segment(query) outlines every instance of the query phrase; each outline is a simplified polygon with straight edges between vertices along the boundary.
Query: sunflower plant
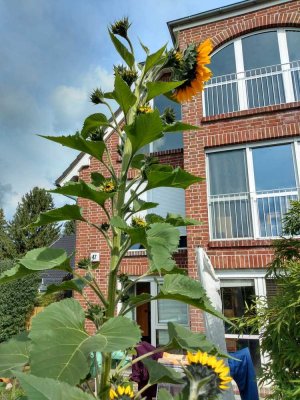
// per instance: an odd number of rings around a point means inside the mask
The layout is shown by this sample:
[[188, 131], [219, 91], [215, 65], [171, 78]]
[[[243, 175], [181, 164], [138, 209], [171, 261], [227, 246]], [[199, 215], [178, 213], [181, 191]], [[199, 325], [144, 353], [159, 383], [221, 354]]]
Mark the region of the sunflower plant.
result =
[[[106, 291], [96, 279], [97, 270], [103, 267], [86, 259], [80, 260], [74, 272], [70, 265], [70, 258], [63, 249], [41, 248], [30, 251], [17, 261], [13, 268], [0, 276], [0, 285], [43, 270], [56, 269], [73, 273], [73, 279], [47, 288], [46, 295], [68, 289], [76, 293], [76, 297], [51, 304], [42, 312], [33, 318], [30, 332], [21, 334], [0, 345], [0, 377], [17, 377], [28, 399], [74, 400], [142, 399], [144, 390], [137, 392], [124, 374], [134, 363], [142, 361], [150, 373], [147, 387], [162, 382], [180, 383], [186, 387], [182, 399], [212, 399], [225, 389], [229, 380], [226, 367], [214, 356], [222, 356], [214, 345], [206, 340], [203, 334], [190, 332], [186, 327], [173, 323], [168, 324], [169, 342], [153, 352], [177, 350], [189, 352], [189, 366], [183, 366], [183, 375], [149, 359], [150, 353], [132, 360], [133, 349], [141, 339], [141, 330], [135, 322], [126, 317], [130, 311], [146, 302], [167, 299], [180, 301], [221, 318], [225, 318], [213, 308], [200, 282], [181, 273], [172, 257], [179, 244], [178, 226], [197, 225], [197, 221], [177, 215], [168, 215], [164, 218], [153, 213], [142, 218], [140, 212], [157, 207], [157, 204], [141, 200], [141, 194], [154, 188], [165, 187], [184, 189], [203, 180], [178, 167], [160, 164], [158, 160], [140, 151], [143, 147], [171, 132], [195, 130], [199, 128], [176, 120], [174, 113], [170, 108], [162, 114], [150, 105], [156, 96], [165, 95], [175, 101], [186, 101], [204, 87], [203, 83], [211, 76], [207, 66], [212, 45], [208, 39], [199, 45], [191, 45], [185, 50], [166, 50], [166, 45], [152, 54], [144, 44], [145, 62], [137, 64], [133, 46], [128, 35], [129, 21], [125, 18], [109, 27], [109, 34], [115, 48], [124, 61], [124, 65], [114, 67], [114, 90], [107, 93], [98, 88], [91, 93], [91, 101], [98, 107], [106, 108], [110, 118], [104, 113], [98, 112], [87, 117], [80, 132], [69, 136], [44, 136], [49, 140], [90, 155], [100, 162], [100, 171], [92, 173], [90, 182], [71, 182], [50, 192], [84, 199], [94, 203], [99, 211], [98, 224], [90, 220], [87, 212], [77, 205], [67, 205], [41, 214], [33, 226], [41, 226], [55, 222], [73, 220], [88, 226], [103, 237], [111, 256]], [[119, 271], [122, 261], [128, 250], [137, 243], [145, 248], [150, 263], [145, 276], [162, 275], [164, 280], [158, 295], [131, 295], [130, 289], [140, 278], [133, 280]], [[106, 139], [107, 131], [117, 136], [120, 144], [117, 149], [110, 148]], [[111, 106], [113, 100], [117, 105], [123, 119], [119, 123]], [[122, 358], [112, 369], [114, 352], [122, 353]], [[86, 329], [86, 321], [92, 322], [94, 329], [92, 333]], [[94, 293], [95, 303], [87, 295], [87, 288]], [[117, 165], [112, 161], [118, 154], [122, 161]], [[163, 390], [159, 395], [160, 400], [167, 397]], [[160, 80], [165, 71], [169, 79]], [[200, 357], [198, 351], [203, 351], [205, 355]], [[91, 387], [91, 377], [96, 384]], [[101, 353], [101, 363], [97, 358]]]

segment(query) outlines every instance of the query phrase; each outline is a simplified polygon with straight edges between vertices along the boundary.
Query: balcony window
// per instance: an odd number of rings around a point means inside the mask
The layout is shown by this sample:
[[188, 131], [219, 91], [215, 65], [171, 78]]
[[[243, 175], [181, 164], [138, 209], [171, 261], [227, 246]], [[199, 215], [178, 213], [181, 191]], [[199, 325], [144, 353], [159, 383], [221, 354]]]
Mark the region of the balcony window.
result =
[[[147, 210], [139, 212], [138, 215], [144, 218], [147, 214], [153, 213], [158, 215], [162, 217], [166, 217], [168, 213], [175, 214], [180, 214], [181, 216], [185, 216], [185, 193], [184, 189], [163, 187], [159, 188], [152, 189], [144, 193], [140, 197], [140, 199], [146, 201], [151, 202], [158, 203], [158, 206], [152, 209]], [[180, 235], [180, 239], [179, 248], [186, 247], [186, 227], [179, 227]], [[140, 245], [138, 244], [132, 247], [131, 250], [136, 250], [140, 249]], [[126, 193], [125, 200], [126, 202], [129, 198], [129, 193]], [[131, 217], [127, 221], [128, 224], [130, 224]], [[132, 186], [132, 190], [134, 190], [136, 186]], [[143, 186], [139, 189], [142, 190]]]
[[300, 96], [300, 31], [287, 29], [278, 29], [256, 33], [239, 38], [217, 51], [212, 57], [211, 66], [213, 77], [207, 84], [204, 93], [204, 116], [211, 116], [225, 113], [298, 101]]
[[[225, 279], [221, 281], [221, 294], [223, 310], [224, 315], [229, 318], [237, 318], [243, 316], [246, 312], [247, 308], [251, 306], [256, 296], [255, 289], [255, 283], [254, 279]], [[253, 363], [256, 370], [258, 372], [261, 365], [259, 346], [259, 332], [252, 333], [249, 329], [245, 328], [241, 334], [236, 334], [232, 332], [232, 327], [225, 323], [225, 338], [228, 352], [232, 352], [248, 347], [250, 352]]]
[[[150, 144], [143, 147], [140, 151], [142, 153], [149, 153], [170, 150], [179, 149], [183, 148], [183, 140], [181, 131], [174, 133], [169, 133], [165, 134], [163, 138], [157, 140]], [[181, 105], [170, 100], [166, 96], [161, 95], [156, 97], [153, 102], [153, 106], [159, 110], [160, 114], [163, 114], [166, 108], [172, 108], [174, 111], [177, 120], [181, 120]]]
[[298, 142], [264, 146], [246, 147], [228, 151], [213, 152], [208, 154], [209, 198], [210, 230], [212, 239], [255, 238], [279, 237], [282, 233], [282, 220], [290, 205], [290, 201], [298, 198], [298, 179], [297, 164]]

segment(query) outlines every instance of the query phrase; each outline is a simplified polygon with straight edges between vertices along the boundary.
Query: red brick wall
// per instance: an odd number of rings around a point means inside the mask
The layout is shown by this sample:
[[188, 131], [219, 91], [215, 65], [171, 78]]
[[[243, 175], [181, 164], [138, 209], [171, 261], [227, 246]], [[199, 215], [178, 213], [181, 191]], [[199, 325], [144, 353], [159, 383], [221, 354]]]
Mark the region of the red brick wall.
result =
[[[201, 93], [188, 103], [183, 105], [182, 115], [185, 121], [203, 127], [200, 131], [184, 132], [184, 168], [195, 175], [206, 177], [205, 160], [205, 151], [209, 148], [239, 143], [252, 142], [300, 135], [300, 114], [299, 103], [268, 107], [226, 114], [204, 118], [202, 114], [202, 98]], [[209, 242], [207, 193], [206, 182], [190, 187], [186, 192], [186, 216], [201, 220], [204, 224], [196, 227], [188, 228], [188, 269], [191, 276], [197, 277], [197, 271], [195, 259], [195, 247], [200, 246], [205, 248], [213, 264], [216, 269], [235, 269], [264, 268], [271, 261], [273, 253], [268, 240], [237, 240]], [[208, 38], [212, 39], [214, 46], [214, 50], [234, 38], [256, 30], [279, 26], [291, 26], [300, 27], [300, 1], [296, 0], [265, 9], [180, 31], [178, 37], [180, 47], [185, 48], [190, 42], [198, 42]], [[196, 311], [192, 311], [191, 325], [193, 329], [198, 330], [201, 326], [201, 318]]]

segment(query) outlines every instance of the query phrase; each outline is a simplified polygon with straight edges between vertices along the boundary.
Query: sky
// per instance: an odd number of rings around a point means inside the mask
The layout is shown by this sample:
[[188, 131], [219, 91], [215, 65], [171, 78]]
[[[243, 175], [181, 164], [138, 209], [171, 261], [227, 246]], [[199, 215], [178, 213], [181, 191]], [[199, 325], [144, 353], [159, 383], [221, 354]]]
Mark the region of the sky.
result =
[[[197, 0], [49, 0], [0, 0], [0, 196], [0, 208], [4, 209], [7, 220], [11, 219], [22, 196], [36, 186], [48, 189], [53, 188], [55, 181], [75, 158], [78, 153], [41, 138], [36, 135], [67, 135], [81, 129], [83, 121], [90, 114], [103, 111], [89, 101], [89, 95], [94, 88], [100, 87], [104, 90], [110, 90], [113, 85], [112, 65], [122, 63], [108, 36], [107, 28], [110, 24], [127, 15], [131, 21], [130, 36], [136, 49], [137, 59], [142, 61], [144, 54], [139, 45], [138, 38], [154, 52], [168, 41], [170, 47], [172, 43], [166, 22], [233, 3], [233, 0], [213, 0], [209, 2]], [[55, 206], [61, 206], [66, 202], [65, 197], [55, 196]]]

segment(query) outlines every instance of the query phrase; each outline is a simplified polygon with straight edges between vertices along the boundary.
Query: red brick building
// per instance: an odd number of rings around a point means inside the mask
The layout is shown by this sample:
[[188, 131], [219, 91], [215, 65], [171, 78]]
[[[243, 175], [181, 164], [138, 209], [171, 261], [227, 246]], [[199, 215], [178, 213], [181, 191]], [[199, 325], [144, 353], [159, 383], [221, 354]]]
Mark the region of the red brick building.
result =
[[[177, 110], [186, 122], [201, 126], [203, 130], [170, 135], [144, 150], [159, 156], [161, 162], [182, 166], [189, 172], [206, 178], [205, 182], [193, 186], [184, 193], [179, 189], [165, 189], [153, 190], [147, 198], [161, 203], [155, 213], [177, 212], [202, 221], [202, 225], [181, 230], [181, 247], [175, 258], [179, 266], [187, 268], [189, 275], [197, 279], [196, 248], [201, 247], [205, 249], [221, 281], [224, 311], [229, 317], [243, 314], [244, 304], [254, 295], [265, 295], [272, 290], [272, 281], [265, 279], [266, 266], [272, 259], [271, 240], [281, 235], [282, 227], [281, 220], [289, 205], [289, 200], [298, 198], [300, 173], [300, 25], [299, 0], [246, 0], [232, 5], [173, 21], [168, 23], [172, 38], [177, 40], [181, 48], [185, 48], [189, 43], [211, 38], [214, 46], [211, 67], [214, 75], [202, 95], [197, 96]], [[172, 320], [189, 326], [196, 331], [203, 329], [201, 313], [178, 303], [166, 301], [152, 304], [136, 312], [135, 317], [144, 330], [145, 338], [156, 344], [164, 342], [167, 321]], [[101, 267], [98, 271], [100, 285], [105, 285], [109, 255], [101, 237], [86, 225], [79, 223], [77, 227], [77, 261], [95, 251], [100, 253]], [[82, 153], [56, 182], [60, 185], [77, 176], [89, 182], [91, 171], [99, 170], [99, 163]], [[143, 249], [131, 249], [123, 264], [123, 269], [131, 276], [142, 275], [146, 270], [147, 260]], [[227, 333], [228, 343], [239, 347], [250, 346], [255, 363], [259, 365], [258, 336], [245, 334], [241, 337]], [[78, 202], [84, 207], [87, 217], [95, 223], [103, 222], [95, 207], [83, 199]], [[148, 291], [154, 294], [158, 289], [154, 279], [147, 278], [136, 286], [137, 293]], [[107, 140], [115, 155], [116, 167], [119, 161], [116, 150], [119, 139], [107, 131]], [[167, 100], [159, 97], [154, 105], [160, 109], [167, 106]]]

